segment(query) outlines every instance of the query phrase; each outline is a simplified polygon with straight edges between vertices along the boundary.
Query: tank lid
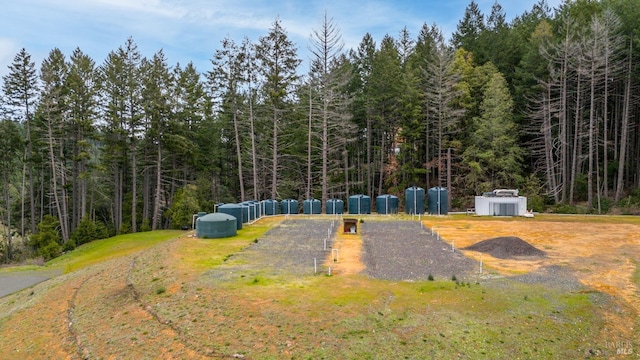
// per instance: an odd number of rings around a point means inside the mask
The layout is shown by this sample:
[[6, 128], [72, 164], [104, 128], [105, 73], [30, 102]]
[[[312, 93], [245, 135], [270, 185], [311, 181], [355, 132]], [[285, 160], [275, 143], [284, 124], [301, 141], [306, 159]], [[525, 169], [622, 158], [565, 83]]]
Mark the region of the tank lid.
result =
[[220, 210], [220, 208], [227, 209], [232, 208], [236, 209], [237, 208], [241, 208], [241, 205], [235, 204], [223, 204], [218, 207]]
[[217, 222], [230, 221], [234, 221], [238, 220], [233, 216], [225, 213], [211, 213], [199, 218], [199, 221], [204, 222]]

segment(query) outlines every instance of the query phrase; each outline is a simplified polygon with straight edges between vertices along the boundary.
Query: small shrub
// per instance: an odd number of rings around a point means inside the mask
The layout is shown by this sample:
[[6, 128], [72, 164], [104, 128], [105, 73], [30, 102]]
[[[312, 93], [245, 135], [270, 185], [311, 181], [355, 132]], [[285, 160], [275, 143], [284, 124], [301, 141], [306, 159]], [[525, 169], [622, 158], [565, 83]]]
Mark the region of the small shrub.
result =
[[432, 274], [429, 274], [428, 277], [429, 282], [430, 281], [434, 281], [434, 278]]
[[161, 286], [156, 289], [156, 294], [158, 294], [158, 295], [162, 294], [166, 292], [166, 288]]
[[149, 219], [145, 218], [142, 222], [141, 226], [140, 227], [140, 231], [143, 232], [151, 231], [151, 225]]
[[65, 252], [71, 251], [75, 249], [76, 247], [76, 243], [74, 240], [70, 239], [65, 243], [63, 244], [62, 251]]
[[455, 275], [453, 275], [451, 279], [453, 281], [457, 282], [457, 279]]

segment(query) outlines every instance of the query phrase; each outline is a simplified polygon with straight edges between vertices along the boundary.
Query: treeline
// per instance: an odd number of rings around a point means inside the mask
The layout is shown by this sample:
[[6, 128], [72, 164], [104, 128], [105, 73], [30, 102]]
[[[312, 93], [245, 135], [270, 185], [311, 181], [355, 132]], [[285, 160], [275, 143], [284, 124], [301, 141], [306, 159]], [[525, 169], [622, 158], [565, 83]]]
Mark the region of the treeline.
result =
[[469, 206], [474, 195], [497, 188], [519, 188], [535, 210], [578, 211], [606, 213], [613, 204], [628, 210], [640, 203], [639, 61], [640, 9], [634, 0], [577, 0], [551, 10], [543, 0], [508, 23], [498, 2], [487, 15], [481, 13], [475, 1], [470, 3], [449, 42], [437, 25], [424, 25], [415, 36], [406, 27], [396, 36], [387, 35], [378, 41], [366, 33], [357, 49], [344, 49], [338, 26], [326, 15], [305, 46], [311, 50], [310, 67], [304, 76], [298, 50], [278, 18], [259, 41], [225, 38], [212, 54], [211, 68], [197, 70], [191, 63], [170, 65], [162, 51], [145, 58], [131, 38], [99, 64], [79, 49], [67, 56], [55, 47], [38, 67], [24, 48], [17, 54], [2, 82], [2, 120], [0, 124], [0, 174], [2, 181], [3, 260], [8, 261], [31, 254], [14, 246], [14, 235], [31, 236], [30, 249], [47, 258], [90, 240], [114, 234], [190, 225], [193, 212], [213, 210], [216, 203], [271, 199], [343, 198], [356, 194], [402, 196], [406, 186], [448, 187], [454, 209]]

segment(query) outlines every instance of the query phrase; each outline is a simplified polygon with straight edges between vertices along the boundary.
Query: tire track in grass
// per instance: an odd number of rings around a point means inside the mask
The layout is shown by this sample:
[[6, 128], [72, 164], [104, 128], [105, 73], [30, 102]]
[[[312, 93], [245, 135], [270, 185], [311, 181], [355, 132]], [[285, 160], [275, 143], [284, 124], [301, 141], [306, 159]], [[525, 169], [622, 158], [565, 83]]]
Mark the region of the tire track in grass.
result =
[[139, 290], [135, 286], [131, 279], [131, 275], [135, 269], [137, 258], [136, 257], [131, 260], [125, 281], [126, 286], [132, 296], [139, 304], [142, 309], [146, 312], [159, 324], [166, 327], [176, 334], [176, 338], [187, 348], [204, 357], [223, 358], [237, 358], [237, 356], [230, 356], [207, 349], [203, 349], [203, 345], [189, 338], [189, 336], [178, 326], [168, 319], [164, 319], [150, 304], [144, 301]]
[[135, 264], [131, 257], [127, 257], [108, 262], [103, 270], [86, 278], [78, 288], [70, 307], [68, 320], [81, 358], [144, 358], [163, 359], [186, 358], [192, 359], [205, 358], [202, 352], [194, 350], [194, 346], [189, 344], [182, 335], [149, 311], [150, 306], [141, 301], [128, 280], [128, 275], [132, 270], [131, 263]]
[[[37, 285], [29, 290], [10, 295], [8, 299], [13, 298], [13, 302], [20, 303], [20, 309], [3, 319], [0, 325], [0, 356], [3, 360], [8, 359], [70, 359], [83, 358], [81, 350], [72, 331], [70, 320], [70, 309], [74, 302], [73, 298], [84, 280], [81, 274], [64, 275], [64, 282], [59, 277], [51, 283], [45, 282]], [[37, 298], [37, 301], [31, 302], [33, 297]]]
[[80, 336], [76, 328], [74, 320], [74, 314], [76, 305], [76, 301], [79, 291], [90, 278], [100, 275], [102, 272], [103, 271], [90, 275], [84, 278], [79, 285], [75, 290], [72, 295], [68, 302], [67, 317], [68, 330], [72, 339], [72, 340], [76, 347], [78, 356], [82, 359], [90, 359], [91, 354], [88, 348], [84, 346]]

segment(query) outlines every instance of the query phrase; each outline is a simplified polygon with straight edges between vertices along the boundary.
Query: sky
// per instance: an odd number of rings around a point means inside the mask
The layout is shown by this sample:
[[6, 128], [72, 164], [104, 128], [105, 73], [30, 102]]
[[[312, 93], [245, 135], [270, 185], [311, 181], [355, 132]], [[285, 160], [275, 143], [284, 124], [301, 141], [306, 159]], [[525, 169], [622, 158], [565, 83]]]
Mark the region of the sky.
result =
[[[298, 50], [302, 63], [302, 73], [307, 71], [309, 55], [308, 45], [312, 31], [319, 29], [325, 12], [339, 28], [346, 50], [356, 48], [366, 33], [370, 33], [377, 45], [386, 34], [396, 37], [405, 26], [415, 40], [423, 24], [436, 24], [443, 32], [446, 38], [450, 38], [471, 0], [270, 0], [14, 0], [4, 2], [0, 8], [0, 77], [7, 74], [9, 65], [21, 48], [25, 48], [38, 68], [52, 49], [58, 48], [68, 57], [78, 47], [99, 65], [103, 63], [109, 52], [116, 50], [131, 36], [143, 57], [150, 57], [162, 48], [170, 65], [193, 63], [201, 74], [211, 69], [211, 59], [225, 37], [229, 37], [239, 44], [246, 37], [256, 44], [261, 36], [266, 36], [277, 17]], [[500, 0], [508, 21], [532, 8], [539, 0]], [[495, 0], [475, 0], [481, 11], [488, 16]], [[551, 8], [558, 6], [562, 0], [546, 0]]]

